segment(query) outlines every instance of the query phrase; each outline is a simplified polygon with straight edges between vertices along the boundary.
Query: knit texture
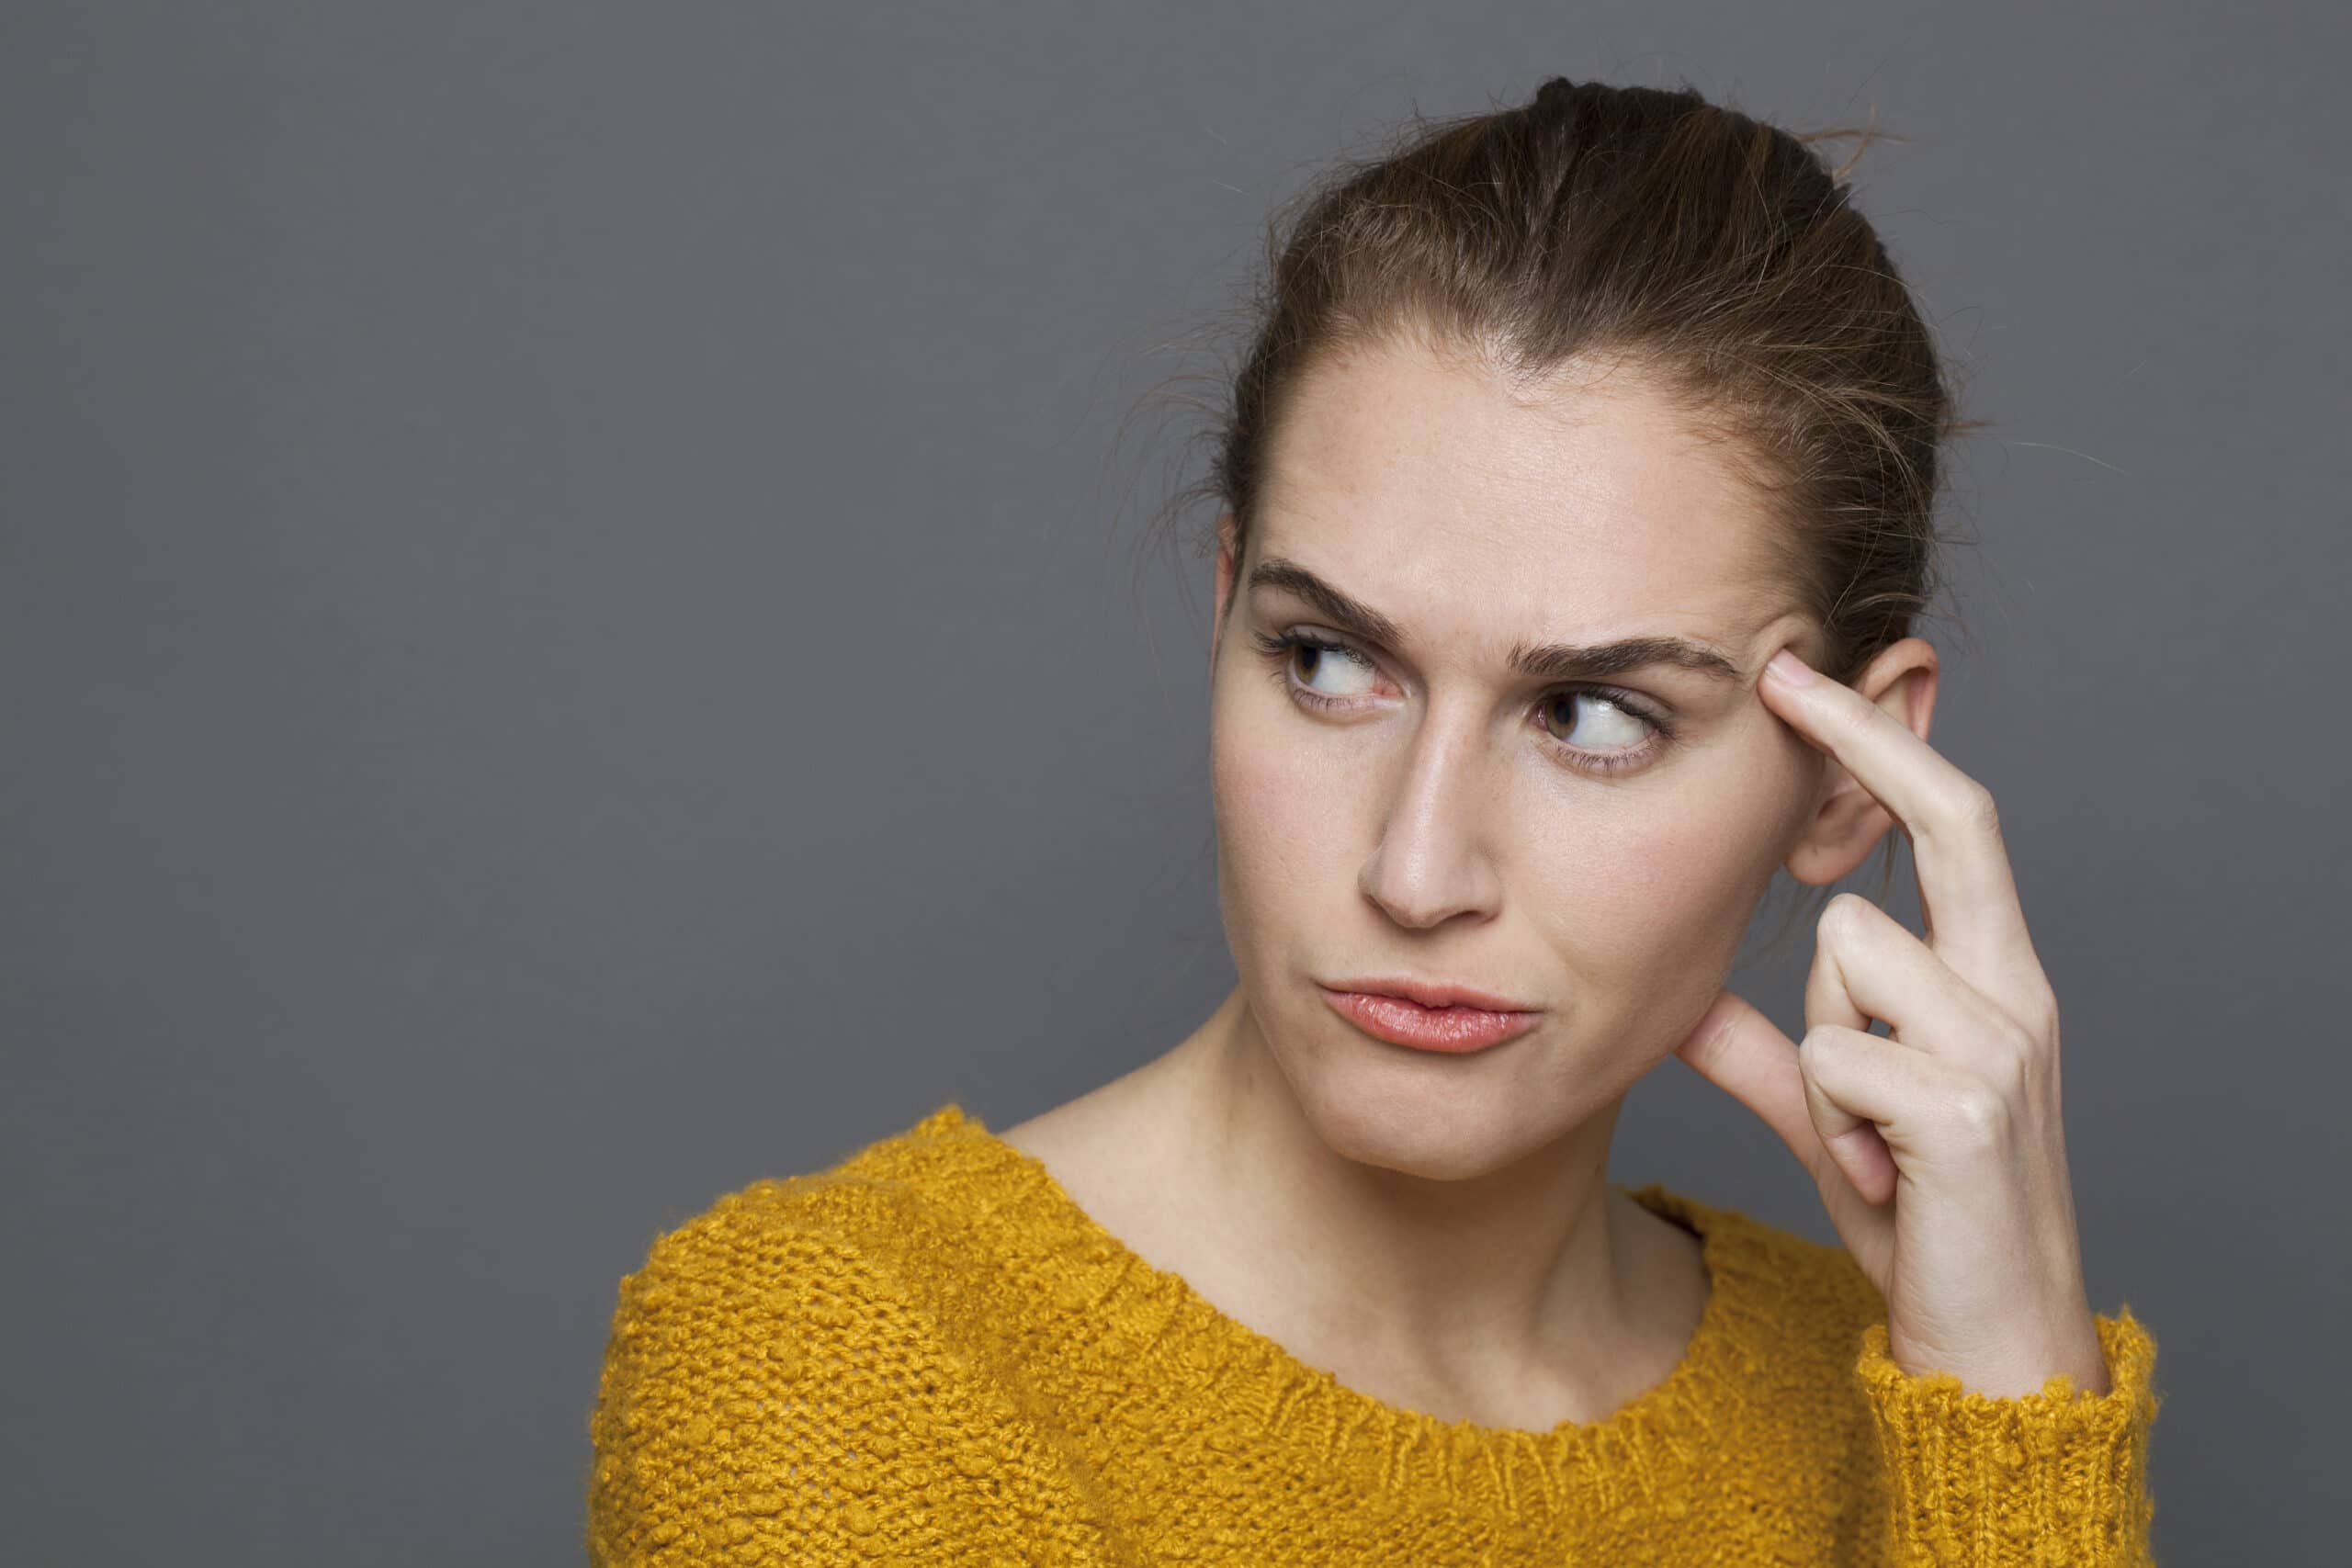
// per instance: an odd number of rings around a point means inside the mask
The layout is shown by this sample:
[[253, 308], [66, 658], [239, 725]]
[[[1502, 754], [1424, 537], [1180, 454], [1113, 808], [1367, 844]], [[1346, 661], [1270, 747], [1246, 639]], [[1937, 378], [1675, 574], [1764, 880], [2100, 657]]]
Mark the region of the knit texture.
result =
[[1193, 1565], [1819, 1564], [2146, 1564], [2153, 1503], [2145, 1483], [2154, 1342], [2129, 1311], [2096, 1319], [2113, 1387], [2096, 1398], [2053, 1376], [2036, 1395], [1992, 1399], [1947, 1374], [1906, 1375], [1887, 1358], [1883, 1300], [1845, 1252], [1650, 1185], [1625, 1193], [1700, 1235], [1712, 1288], [1698, 1330], [1669, 1376], [1601, 1420], [1530, 1432], [1446, 1421], [1360, 1393], [1215, 1308], [1180, 1276], [1156, 1269], [1093, 1221], [1044, 1166], [952, 1103], [818, 1173], [753, 1182], [654, 1240], [643, 1266], [621, 1280], [590, 1430], [586, 1543], [593, 1568], [884, 1563], [1091, 1568]]

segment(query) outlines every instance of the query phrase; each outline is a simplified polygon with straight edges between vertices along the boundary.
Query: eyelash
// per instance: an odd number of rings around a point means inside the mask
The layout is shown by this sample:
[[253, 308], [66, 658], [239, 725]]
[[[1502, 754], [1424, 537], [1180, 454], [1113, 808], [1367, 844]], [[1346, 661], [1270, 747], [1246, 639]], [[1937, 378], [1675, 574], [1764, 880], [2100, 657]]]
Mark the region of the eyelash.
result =
[[[1548, 691], [1543, 700], [1547, 705], [1563, 695], [1582, 694], [1604, 701], [1651, 728], [1651, 739], [1639, 747], [1606, 753], [1581, 750], [1545, 734], [1544, 743], [1571, 766], [1590, 774], [1606, 775], [1647, 764], [1674, 742], [1675, 727], [1633, 694], [1615, 687], [1581, 682]], [[1272, 636], [1257, 631], [1251, 637], [1272, 664], [1272, 678], [1295, 700], [1326, 712], [1349, 706], [1346, 702], [1300, 688], [1290, 678], [1290, 665], [1299, 649], [1310, 649], [1321, 653], [1335, 653], [1371, 666], [1374, 662], [1349, 644], [1296, 631]]]

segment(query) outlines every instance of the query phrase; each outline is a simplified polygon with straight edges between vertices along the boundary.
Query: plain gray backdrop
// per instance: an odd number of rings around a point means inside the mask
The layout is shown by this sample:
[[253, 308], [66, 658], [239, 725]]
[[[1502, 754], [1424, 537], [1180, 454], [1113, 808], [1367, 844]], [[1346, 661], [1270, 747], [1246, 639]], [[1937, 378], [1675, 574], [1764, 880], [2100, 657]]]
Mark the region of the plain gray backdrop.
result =
[[[1879, 122], [1854, 184], [1970, 381], [1950, 521], [1962, 533], [1934, 742], [1997, 796], [2027, 914], [2064, 1009], [2068, 1137], [2094, 1306], [2131, 1305], [2159, 1339], [2155, 1545], [2167, 1563], [2321, 1562], [2346, 1467], [2346, 26], [2287, 6], [1308, 4], [625, 5], [11, 5], [0, 10], [0, 820], [1, 1559], [19, 1564], [579, 1562], [590, 1408], [617, 1285], [657, 1234], [752, 1179], [817, 1168], [951, 1100], [1001, 1128], [1165, 1051], [1233, 982], [1216, 904], [1205, 769], [1205, 561], [1134, 553], [1143, 525], [1202, 456], [1148, 394], [1216, 362], [1173, 353], [1242, 298], [1271, 206], [1402, 119], [1520, 102], [1548, 74], [1681, 86], [1796, 129]], [[1753, 1113], [1670, 1060], [1630, 1100], [1611, 1169], [1834, 1240], [1809, 1179]], [[1799, 1032], [1808, 927], [1742, 975], [1758, 1002]], [[1890, 907], [1917, 922], [1907, 862]]]

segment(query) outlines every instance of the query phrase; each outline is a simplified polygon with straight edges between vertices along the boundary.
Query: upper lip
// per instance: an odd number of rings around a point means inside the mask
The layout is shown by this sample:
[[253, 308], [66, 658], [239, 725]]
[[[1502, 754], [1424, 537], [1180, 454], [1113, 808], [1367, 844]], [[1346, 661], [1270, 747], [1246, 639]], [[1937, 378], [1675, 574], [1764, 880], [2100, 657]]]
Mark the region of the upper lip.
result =
[[1461, 986], [1401, 978], [1382, 977], [1348, 980], [1330, 984], [1329, 989], [1384, 995], [1408, 999], [1425, 1007], [1435, 1008], [1456, 1005], [1504, 1012], [1535, 1011], [1540, 1010], [1489, 993]]

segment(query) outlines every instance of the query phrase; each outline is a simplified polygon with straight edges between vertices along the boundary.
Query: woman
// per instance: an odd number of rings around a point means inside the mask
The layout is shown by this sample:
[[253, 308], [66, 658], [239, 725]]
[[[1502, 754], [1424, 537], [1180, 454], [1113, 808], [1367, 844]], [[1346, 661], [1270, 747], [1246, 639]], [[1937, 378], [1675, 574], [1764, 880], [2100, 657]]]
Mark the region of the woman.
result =
[[[1930, 337], [1875, 234], [1807, 143], [1682, 93], [1553, 80], [1524, 107], [1447, 123], [1315, 192], [1283, 238], [1216, 468], [1211, 763], [1222, 911], [1240, 982], [1193, 1035], [1139, 1070], [998, 1134], [952, 1103], [821, 1172], [752, 1184], [660, 1240], [622, 1287], [595, 1416], [589, 1542], [597, 1563], [2144, 1562], [2153, 1339], [2086, 1302], [2059, 1116], [2057, 1009], [2029, 940], [1988, 795], [1927, 743], [1939, 660], [1910, 627], [1929, 600], [1939, 446], [1959, 428]], [[1631, 1085], [1671, 1053], [1755, 1110], [1806, 1164], [1845, 1247], [1826, 1248], [1693, 1197], [1605, 1180], [1611, 1128]], [[1850, 893], [1822, 910], [1800, 1045], [1723, 984], [1776, 867], [1826, 887], [1903, 829], [1916, 850], [1926, 939]]]

